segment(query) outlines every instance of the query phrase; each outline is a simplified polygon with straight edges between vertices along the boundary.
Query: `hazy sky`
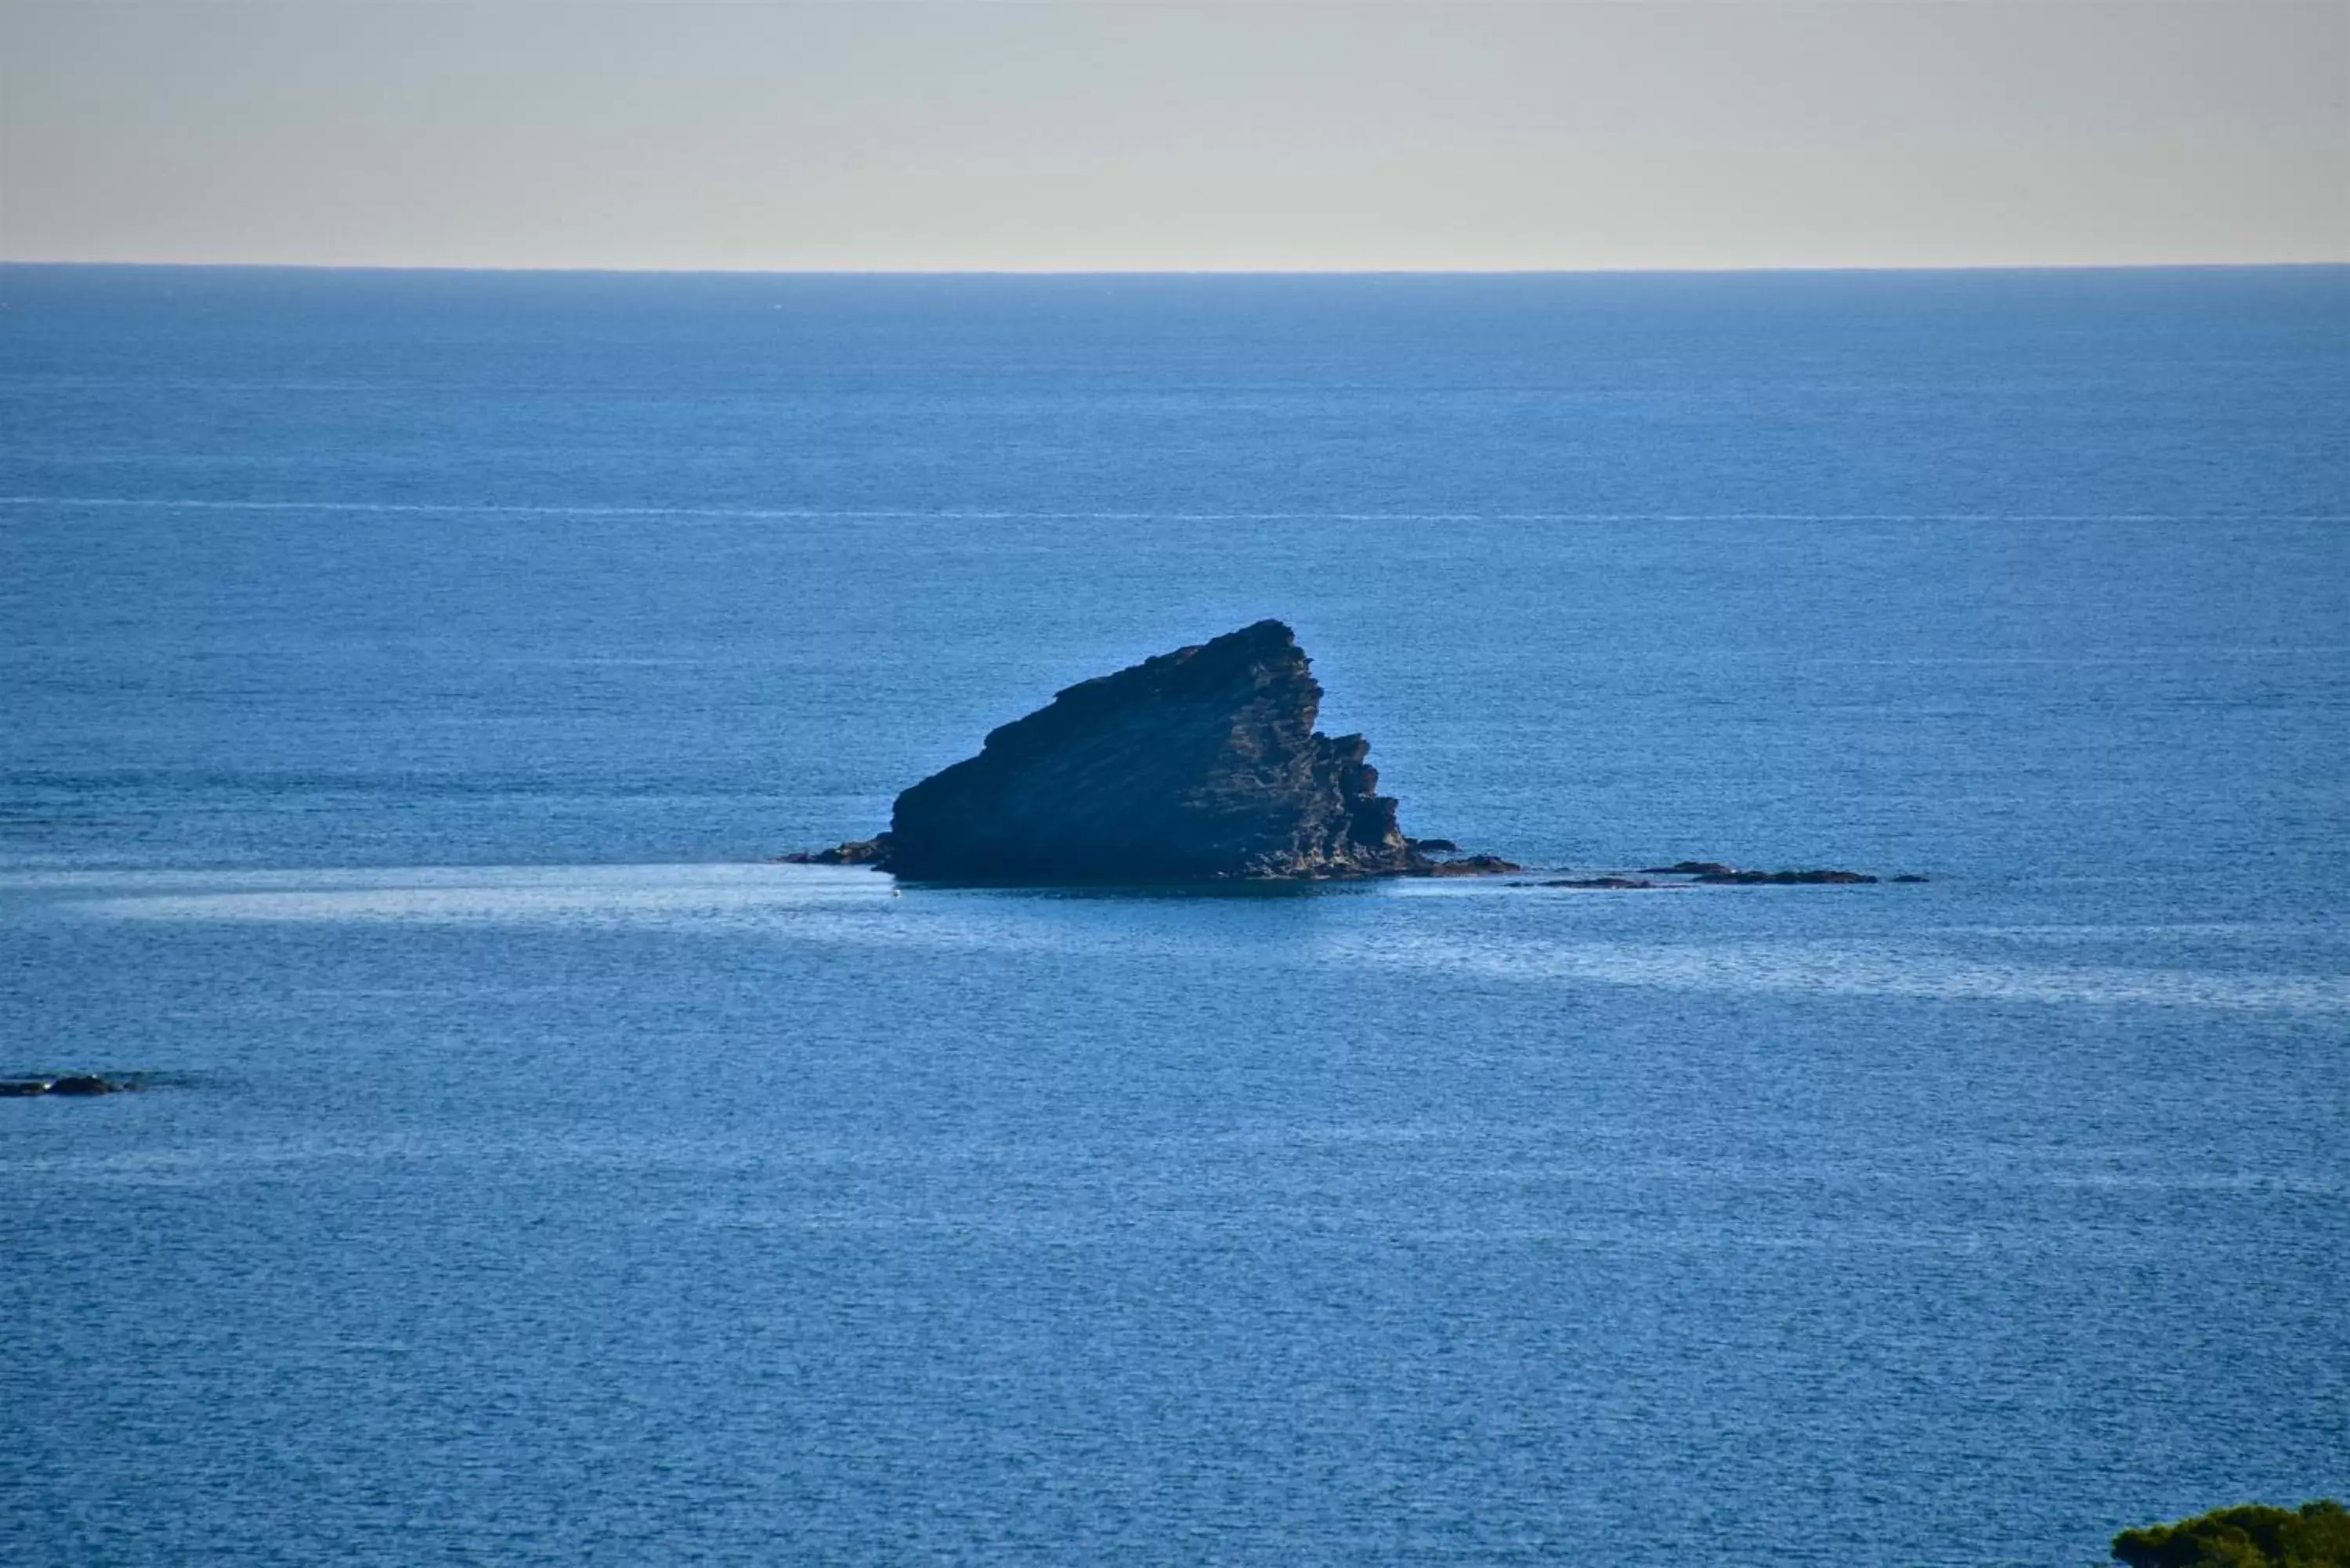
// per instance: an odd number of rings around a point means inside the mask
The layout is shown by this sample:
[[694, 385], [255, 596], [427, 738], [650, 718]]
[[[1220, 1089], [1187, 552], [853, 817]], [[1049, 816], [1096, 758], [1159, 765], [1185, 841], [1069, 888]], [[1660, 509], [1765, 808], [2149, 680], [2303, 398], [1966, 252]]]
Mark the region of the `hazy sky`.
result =
[[318, 0], [290, 4], [0, 0], [0, 258], [691, 268], [1539, 268], [2350, 260], [2350, 0], [1741, 0], [1520, 4], [1149, 4], [1136, 0], [837, 0], [833, 3]]

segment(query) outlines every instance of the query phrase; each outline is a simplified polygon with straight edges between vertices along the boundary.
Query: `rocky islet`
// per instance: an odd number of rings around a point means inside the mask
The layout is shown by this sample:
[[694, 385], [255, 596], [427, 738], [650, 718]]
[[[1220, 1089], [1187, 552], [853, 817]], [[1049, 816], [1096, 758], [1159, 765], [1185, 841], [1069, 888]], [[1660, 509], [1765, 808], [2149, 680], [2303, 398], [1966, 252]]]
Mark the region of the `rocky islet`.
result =
[[887, 833], [790, 859], [822, 865], [868, 865], [911, 880], [989, 884], [1179, 883], [1490, 875], [1519, 868], [1492, 855], [1442, 858], [1399, 830], [1396, 799], [1380, 794], [1363, 735], [1326, 736], [1315, 729], [1322, 691], [1290, 627], [1270, 619], [1063, 690], [1047, 706], [991, 732], [978, 754], [917, 783], [898, 796]]
[[[1492, 854], [1464, 854], [1451, 839], [1406, 837], [1398, 823], [1398, 801], [1380, 793], [1363, 735], [1326, 736], [1315, 728], [1323, 691], [1291, 628], [1269, 619], [1062, 690], [1048, 705], [989, 732], [979, 753], [920, 781], [898, 795], [888, 831], [826, 849], [782, 857], [799, 864], [871, 867], [908, 880], [998, 885], [1199, 883], [1505, 875], [1523, 868]], [[1546, 880], [1541, 887], [1625, 891], [1668, 886], [1783, 886], [1877, 883], [1877, 876], [1835, 868], [1752, 870], [1712, 860], [1685, 860], [1638, 872]]]

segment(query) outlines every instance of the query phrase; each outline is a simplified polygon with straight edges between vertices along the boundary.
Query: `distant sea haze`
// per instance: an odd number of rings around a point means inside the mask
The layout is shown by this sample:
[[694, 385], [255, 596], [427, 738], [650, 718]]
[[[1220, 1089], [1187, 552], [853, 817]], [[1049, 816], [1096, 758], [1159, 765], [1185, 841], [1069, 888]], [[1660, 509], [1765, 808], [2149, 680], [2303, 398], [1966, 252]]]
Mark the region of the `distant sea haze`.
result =
[[[1, 1275], [0, 1537], [29, 1563], [639, 1563], [650, 1561], [1388, 1563], [2091, 1563], [2124, 1525], [2342, 1490], [2349, 1404], [2350, 1104], [2338, 1089], [2350, 990], [2350, 270], [1588, 277], [904, 278], [431, 275], [4, 266], [0, 306], [0, 1075], [138, 1075], [139, 1093], [0, 1100], [0, 1179], [15, 1210]], [[1271, 615], [1295, 625], [1324, 688], [1323, 729], [1363, 732], [1407, 831], [1503, 853], [1538, 876], [1250, 898], [935, 889], [768, 858], [886, 826], [893, 795], [1069, 683]], [[1508, 886], [1688, 858], [1927, 875], [1925, 883], [1617, 891]]]

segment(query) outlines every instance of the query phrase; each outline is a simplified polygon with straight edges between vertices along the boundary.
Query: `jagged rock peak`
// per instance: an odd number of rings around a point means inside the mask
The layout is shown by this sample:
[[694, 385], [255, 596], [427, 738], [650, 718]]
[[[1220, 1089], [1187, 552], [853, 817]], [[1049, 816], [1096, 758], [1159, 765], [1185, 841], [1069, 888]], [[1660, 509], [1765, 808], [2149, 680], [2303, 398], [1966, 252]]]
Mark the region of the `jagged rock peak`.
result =
[[864, 853], [827, 852], [827, 857], [864, 860], [914, 879], [1034, 884], [1351, 877], [1424, 873], [1431, 868], [1398, 829], [1395, 800], [1379, 794], [1363, 736], [1326, 737], [1315, 730], [1322, 691], [1289, 626], [1272, 618], [1063, 690], [1049, 705], [990, 732], [980, 753], [915, 784], [897, 797], [890, 830]]
[[1403, 873], [1415, 860], [1396, 825], [1394, 801], [1379, 795], [1363, 737], [1326, 738], [1314, 730], [1322, 691], [1289, 627], [1268, 620], [1066, 689], [1046, 707], [991, 732], [980, 754], [920, 783], [899, 796], [881, 862], [898, 875], [920, 879], [1063, 882], [1346, 877]]

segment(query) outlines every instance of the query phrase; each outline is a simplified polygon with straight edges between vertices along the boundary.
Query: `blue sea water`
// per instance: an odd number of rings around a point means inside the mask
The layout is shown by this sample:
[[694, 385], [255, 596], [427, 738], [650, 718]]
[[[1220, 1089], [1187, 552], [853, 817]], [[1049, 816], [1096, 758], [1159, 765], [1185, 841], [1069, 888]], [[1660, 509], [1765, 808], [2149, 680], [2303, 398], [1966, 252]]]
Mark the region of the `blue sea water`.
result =
[[[372, 274], [0, 267], [0, 1071], [151, 1072], [151, 1090], [95, 1101], [0, 1100], [0, 1558], [13, 1563], [2090, 1564], [2125, 1524], [2350, 1486], [2350, 270], [1454, 278], [828, 278]], [[1695, 857], [1929, 874], [1925, 885], [1590, 893], [1477, 882], [1226, 898], [923, 889], [764, 857], [882, 826], [892, 794], [1068, 682], [1271, 614], [1295, 624], [1327, 690], [1326, 728], [1365, 731], [1409, 831], [1579, 872]]]

